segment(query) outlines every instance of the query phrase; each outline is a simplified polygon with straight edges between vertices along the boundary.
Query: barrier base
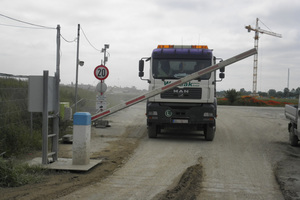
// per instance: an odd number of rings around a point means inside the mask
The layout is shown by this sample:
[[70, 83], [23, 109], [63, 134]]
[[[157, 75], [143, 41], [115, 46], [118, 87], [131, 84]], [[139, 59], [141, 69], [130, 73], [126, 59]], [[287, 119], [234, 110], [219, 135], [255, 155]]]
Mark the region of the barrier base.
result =
[[45, 165], [41, 165], [42, 161], [42, 157], [37, 157], [27, 163], [30, 165], [40, 165], [44, 168], [49, 169], [61, 170], [78, 171], [87, 171], [91, 169], [102, 162], [104, 160], [100, 159], [90, 159], [90, 160], [89, 164], [85, 165], [73, 165], [72, 162], [72, 158], [58, 158], [58, 160], [52, 163], [47, 164]]

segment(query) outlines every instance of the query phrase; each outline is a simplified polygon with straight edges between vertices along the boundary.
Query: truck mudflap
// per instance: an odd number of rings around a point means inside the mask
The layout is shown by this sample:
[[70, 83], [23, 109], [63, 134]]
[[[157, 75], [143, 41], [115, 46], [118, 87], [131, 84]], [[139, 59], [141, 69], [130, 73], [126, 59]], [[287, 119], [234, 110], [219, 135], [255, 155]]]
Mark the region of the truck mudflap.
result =
[[298, 146], [299, 136], [298, 138], [297, 131], [297, 126], [295, 124], [289, 123], [288, 127], [289, 135], [289, 142], [291, 146]]

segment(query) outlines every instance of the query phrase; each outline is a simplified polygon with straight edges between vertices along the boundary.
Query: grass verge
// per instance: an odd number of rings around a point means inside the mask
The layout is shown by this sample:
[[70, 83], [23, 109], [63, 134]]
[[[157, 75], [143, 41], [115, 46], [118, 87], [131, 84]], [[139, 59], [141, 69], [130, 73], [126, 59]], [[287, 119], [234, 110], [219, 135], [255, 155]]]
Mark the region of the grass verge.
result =
[[46, 170], [39, 166], [30, 166], [27, 164], [21, 163], [17, 163], [15, 160], [11, 159], [6, 159], [0, 158], [0, 187], [16, 187], [24, 185], [30, 183], [37, 183], [42, 181], [42, 178]]

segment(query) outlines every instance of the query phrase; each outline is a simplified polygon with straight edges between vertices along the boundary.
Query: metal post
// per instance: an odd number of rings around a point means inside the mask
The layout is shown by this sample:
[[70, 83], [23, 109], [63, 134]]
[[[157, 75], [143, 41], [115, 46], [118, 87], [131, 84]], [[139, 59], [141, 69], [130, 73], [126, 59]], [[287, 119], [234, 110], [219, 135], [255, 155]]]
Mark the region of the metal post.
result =
[[55, 96], [54, 105], [54, 111], [55, 115], [53, 121], [53, 134], [55, 134], [52, 139], [52, 146], [51, 151], [56, 153], [52, 155], [53, 161], [57, 161], [58, 157], [58, 148], [59, 130], [59, 111], [60, 105], [59, 107], [60, 99], [59, 91], [60, 75], [60, 27], [58, 24], [57, 29], [57, 50], [56, 69], [55, 78], [56, 90], [54, 96]]
[[30, 112], [30, 134], [32, 138], [33, 136], [33, 114], [34, 113]]
[[78, 72], [79, 56], [79, 46], [80, 30], [80, 24], [78, 24], [78, 28], [77, 43], [77, 49], [76, 64], [76, 77], [75, 92], [75, 114], [77, 111], [77, 96], [78, 80]]
[[[104, 57], [103, 64], [105, 67], [107, 60], [108, 62], [108, 59], [106, 55], [107, 49], [109, 48], [109, 44], [105, 44], [101, 51], [102, 52], [104, 53]], [[101, 100], [100, 99], [100, 103], [102, 101], [104, 105], [107, 103], [106, 102], [104, 92], [100, 92], [100, 96], [99, 96]], [[104, 84], [104, 80], [101, 80], [101, 86], [100, 91], [102, 91], [102, 88], [105, 83]], [[100, 109], [100, 111], [103, 111], [103, 109]], [[105, 110], [106, 108], [106, 107], [105, 105], [104, 108]], [[102, 61], [101, 62], [102, 64]], [[97, 106], [97, 103], [96, 104]]]
[[43, 74], [43, 116], [42, 135], [43, 139], [42, 150], [42, 164], [48, 164], [48, 71], [44, 71]]
[[290, 72], [290, 68], [288, 68], [288, 74], [287, 87], [289, 90], [289, 86]]
[[56, 72], [59, 79], [55, 81], [58, 83], [60, 82], [60, 25], [57, 25], [57, 45], [56, 60]]

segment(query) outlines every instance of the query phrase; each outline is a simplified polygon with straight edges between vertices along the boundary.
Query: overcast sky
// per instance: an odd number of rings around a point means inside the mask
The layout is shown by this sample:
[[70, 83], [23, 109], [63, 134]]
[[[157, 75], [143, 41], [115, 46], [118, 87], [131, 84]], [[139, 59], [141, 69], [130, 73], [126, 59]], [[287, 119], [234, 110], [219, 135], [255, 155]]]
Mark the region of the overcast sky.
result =
[[[203, 44], [214, 50], [214, 55], [219, 58], [227, 59], [254, 47], [254, 31], [248, 33], [244, 26], [249, 25], [255, 27], [256, 18], [260, 19], [259, 24], [260, 28], [266, 30], [282, 34], [283, 38], [279, 38], [264, 34], [260, 34], [258, 51], [258, 78], [257, 91], [266, 91], [273, 88], [281, 92], [288, 84], [288, 69], [290, 69], [289, 89], [300, 87], [300, 67], [300, 0], [294, 0], [242, 0], [217, 0], [213, 1], [197, 0], [83, 0], [0, 0], [0, 14], [35, 24], [56, 28], [59, 23], [61, 27], [61, 34], [67, 41], [73, 41], [77, 36], [77, 28], [79, 24], [92, 45], [100, 51], [106, 43], [110, 45], [108, 61], [106, 65], [110, 69], [109, 76], [105, 81], [108, 86], [135, 87], [139, 89], [148, 89], [147, 81], [140, 80], [138, 76], [138, 62], [140, 58], [150, 56], [152, 51], [159, 44]], [[1, 73], [6, 73], [18, 75], [42, 75], [44, 70], [48, 70], [52, 77], [56, 69], [56, 29], [34, 29], [13, 27], [8, 25], [32, 27], [28, 25], [0, 16], [0, 49]], [[217, 90], [239, 89], [243, 88], [252, 92], [253, 72], [253, 56], [227, 67], [225, 80], [217, 84]], [[104, 54], [92, 48], [81, 30], [79, 58], [85, 62], [84, 66], [79, 68], [79, 83], [95, 85], [99, 82], [94, 76], [93, 72], [96, 66], [100, 65]], [[68, 84], [75, 83], [76, 71], [76, 42], [67, 42], [61, 38], [61, 83]], [[149, 71], [149, 65], [145, 64], [145, 70]]]

